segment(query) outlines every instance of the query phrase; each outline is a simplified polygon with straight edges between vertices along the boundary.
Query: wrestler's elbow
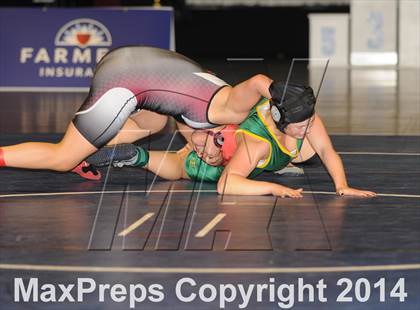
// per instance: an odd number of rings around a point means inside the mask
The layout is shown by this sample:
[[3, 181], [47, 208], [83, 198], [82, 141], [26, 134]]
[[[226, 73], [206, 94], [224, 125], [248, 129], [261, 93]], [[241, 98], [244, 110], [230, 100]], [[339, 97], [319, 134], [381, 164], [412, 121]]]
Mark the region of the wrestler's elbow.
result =
[[265, 87], [270, 84], [271, 84], [272, 80], [267, 76], [263, 74], [257, 74], [250, 78], [250, 80], [249, 80], [251, 84], [254, 88], [259, 89]]
[[224, 182], [224, 180], [223, 182], [220, 178], [217, 184], [217, 193], [219, 194], [223, 194]]
[[250, 90], [251, 89], [259, 96], [263, 96], [268, 98], [270, 97], [269, 90], [268, 92], [269, 87], [272, 82], [272, 80], [268, 77], [262, 74], [258, 74], [249, 79], [250, 86]]
[[238, 190], [236, 190], [238, 182], [238, 181], [237, 177], [239, 176], [234, 173], [230, 173], [225, 170], [219, 179], [217, 185], [217, 190], [218, 194], [232, 194]]
[[226, 174], [222, 174], [222, 175], [219, 179], [217, 185], [217, 193], [220, 194], [224, 194], [226, 190], [226, 184], [227, 176]]

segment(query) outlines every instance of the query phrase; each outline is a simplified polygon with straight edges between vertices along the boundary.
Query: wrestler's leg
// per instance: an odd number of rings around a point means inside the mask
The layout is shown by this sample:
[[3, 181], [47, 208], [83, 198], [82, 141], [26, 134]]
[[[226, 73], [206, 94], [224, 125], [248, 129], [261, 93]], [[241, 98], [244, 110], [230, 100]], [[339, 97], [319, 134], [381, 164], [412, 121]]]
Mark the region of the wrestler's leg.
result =
[[60, 171], [66, 171], [72, 169], [77, 165], [85, 158], [107, 143], [115, 136], [131, 114], [135, 109], [137, 102], [134, 95], [130, 90], [123, 88], [112, 88], [107, 91], [97, 100], [93, 100], [92, 90], [82, 106], [76, 114], [71, 124], [70, 124], [62, 141], [56, 144], [50, 143], [25, 143], [0, 149], [2, 156], [0, 156], [2, 165], [13, 167], [37, 169], [48, 169]]
[[185, 147], [177, 152], [153, 151], [149, 151], [149, 162], [144, 168], [167, 180], [177, 180], [183, 178], [188, 178], [187, 174], [185, 173], [184, 162], [186, 155], [188, 155], [189, 151], [187, 152]]
[[262, 96], [269, 99], [271, 96], [268, 89], [272, 81], [271, 79], [263, 75], [257, 75], [233, 87], [224, 87], [215, 95], [210, 104], [208, 112], [208, 117], [211, 122], [215, 124], [239, 124], [246, 119], [250, 111]]
[[5, 166], [38, 169], [49, 169], [61, 171], [70, 170], [80, 163], [83, 159], [92, 153], [98, 148], [107, 144], [119, 131], [137, 106], [137, 100], [134, 92], [125, 87], [127, 79], [126, 72], [131, 64], [121, 57], [113, 58], [114, 53], [110, 53], [101, 62], [96, 71], [89, 94], [74, 118], [61, 142], [56, 144], [50, 143], [25, 143], [8, 147], [0, 148], [0, 166]]
[[126, 143], [132, 143], [143, 138], [160, 131], [164, 128], [168, 120], [168, 116], [145, 110], [142, 110], [130, 116], [127, 120], [122, 128], [119, 132], [107, 145], [112, 145]]
[[83, 137], [73, 123], [70, 124], [62, 140], [58, 144], [50, 143], [34, 142], [24, 143], [12, 146], [2, 147], [5, 165], [11, 167], [38, 169], [48, 169], [60, 171], [66, 171], [71, 169], [74, 167], [90, 154], [94, 152], [97, 149]]
[[103, 166], [111, 164], [118, 167], [130, 166], [144, 168], [167, 180], [177, 180], [181, 178], [189, 178], [185, 172], [184, 163], [186, 157], [192, 149], [188, 144], [183, 148], [177, 152], [159, 151], [149, 151], [142, 147], [129, 144], [119, 145], [113, 147], [107, 147], [100, 150], [98, 152], [87, 159], [88, 163], [98, 166]]
[[[111, 163], [116, 166], [124, 166], [137, 165], [140, 163], [145, 164], [142, 154], [138, 158], [138, 147], [133, 142], [162, 130], [165, 126], [167, 122], [168, 116], [145, 110], [143, 110], [135, 114], [134, 114], [127, 120], [122, 128], [119, 132], [106, 146], [101, 148], [96, 152], [85, 160], [94, 166], [101, 167], [110, 165]], [[140, 148], [141, 150], [150, 151], [145, 149]]]
[[130, 120], [131, 119], [136, 123], [139, 128], [141, 128], [149, 130], [153, 134], [158, 132], [162, 130], [166, 125], [168, 120], [168, 116], [167, 115], [163, 115], [158, 113], [146, 110], [142, 110], [130, 116]]
[[179, 132], [190, 146], [192, 146], [193, 145], [192, 140], [192, 134], [193, 134], [195, 130], [185, 124], [182, 123], [177, 121], [176, 124], [177, 129]]

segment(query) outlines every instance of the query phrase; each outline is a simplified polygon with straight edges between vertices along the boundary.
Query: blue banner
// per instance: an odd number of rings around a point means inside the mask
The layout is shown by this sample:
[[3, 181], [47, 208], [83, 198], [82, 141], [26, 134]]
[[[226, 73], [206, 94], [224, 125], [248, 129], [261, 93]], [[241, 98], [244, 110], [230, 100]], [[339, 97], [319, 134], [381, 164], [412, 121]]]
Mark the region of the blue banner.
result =
[[169, 49], [173, 49], [173, 8], [155, 8], [115, 9], [111, 8], [99, 9], [63, 9], [55, 8], [49, 9], [27, 8], [6, 8], [0, 10], [0, 89], [6, 89], [40, 87], [67, 87], [71, 88], [88, 87], [93, 74], [96, 63], [111, 49], [126, 45], [146, 45]]

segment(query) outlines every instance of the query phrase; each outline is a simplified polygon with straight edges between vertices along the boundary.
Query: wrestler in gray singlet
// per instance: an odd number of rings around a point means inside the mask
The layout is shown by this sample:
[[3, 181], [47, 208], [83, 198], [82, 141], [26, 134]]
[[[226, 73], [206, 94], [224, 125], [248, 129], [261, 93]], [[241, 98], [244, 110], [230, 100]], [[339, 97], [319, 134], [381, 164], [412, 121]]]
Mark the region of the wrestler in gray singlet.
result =
[[116, 49], [108, 53], [97, 65], [88, 97], [74, 117], [73, 122], [82, 135], [91, 143], [98, 148], [110, 141], [118, 132], [131, 114], [139, 109], [144, 109], [171, 116], [193, 128], [208, 128], [217, 126], [209, 121], [207, 115], [209, 104], [216, 93], [228, 84], [203, 68], [195, 62], [175, 52], [152, 47], [138, 46], [129, 46]]

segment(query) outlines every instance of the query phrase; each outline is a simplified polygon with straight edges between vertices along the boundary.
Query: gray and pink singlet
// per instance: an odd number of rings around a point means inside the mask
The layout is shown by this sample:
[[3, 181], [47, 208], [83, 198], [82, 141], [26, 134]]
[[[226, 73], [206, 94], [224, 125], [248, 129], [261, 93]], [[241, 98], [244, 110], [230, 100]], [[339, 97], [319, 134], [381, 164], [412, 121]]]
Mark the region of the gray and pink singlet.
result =
[[139, 109], [143, 109], [175, 117], [178, 120], [195, 129], [215, 127], [208, 119], [207, 113], [211, 100], [219, 90], [228, 84], [203, 68], [195, 62], [182, 55], [172, 51], [157, 48], [141, 46], [129, 46], [116, 49], [108, 53], [97, 65], [88, 97], [74, 117], [73, 122], [78, 130], [90, 143], [99, 148], [111, 140], [118, 132], [131, 114]]

